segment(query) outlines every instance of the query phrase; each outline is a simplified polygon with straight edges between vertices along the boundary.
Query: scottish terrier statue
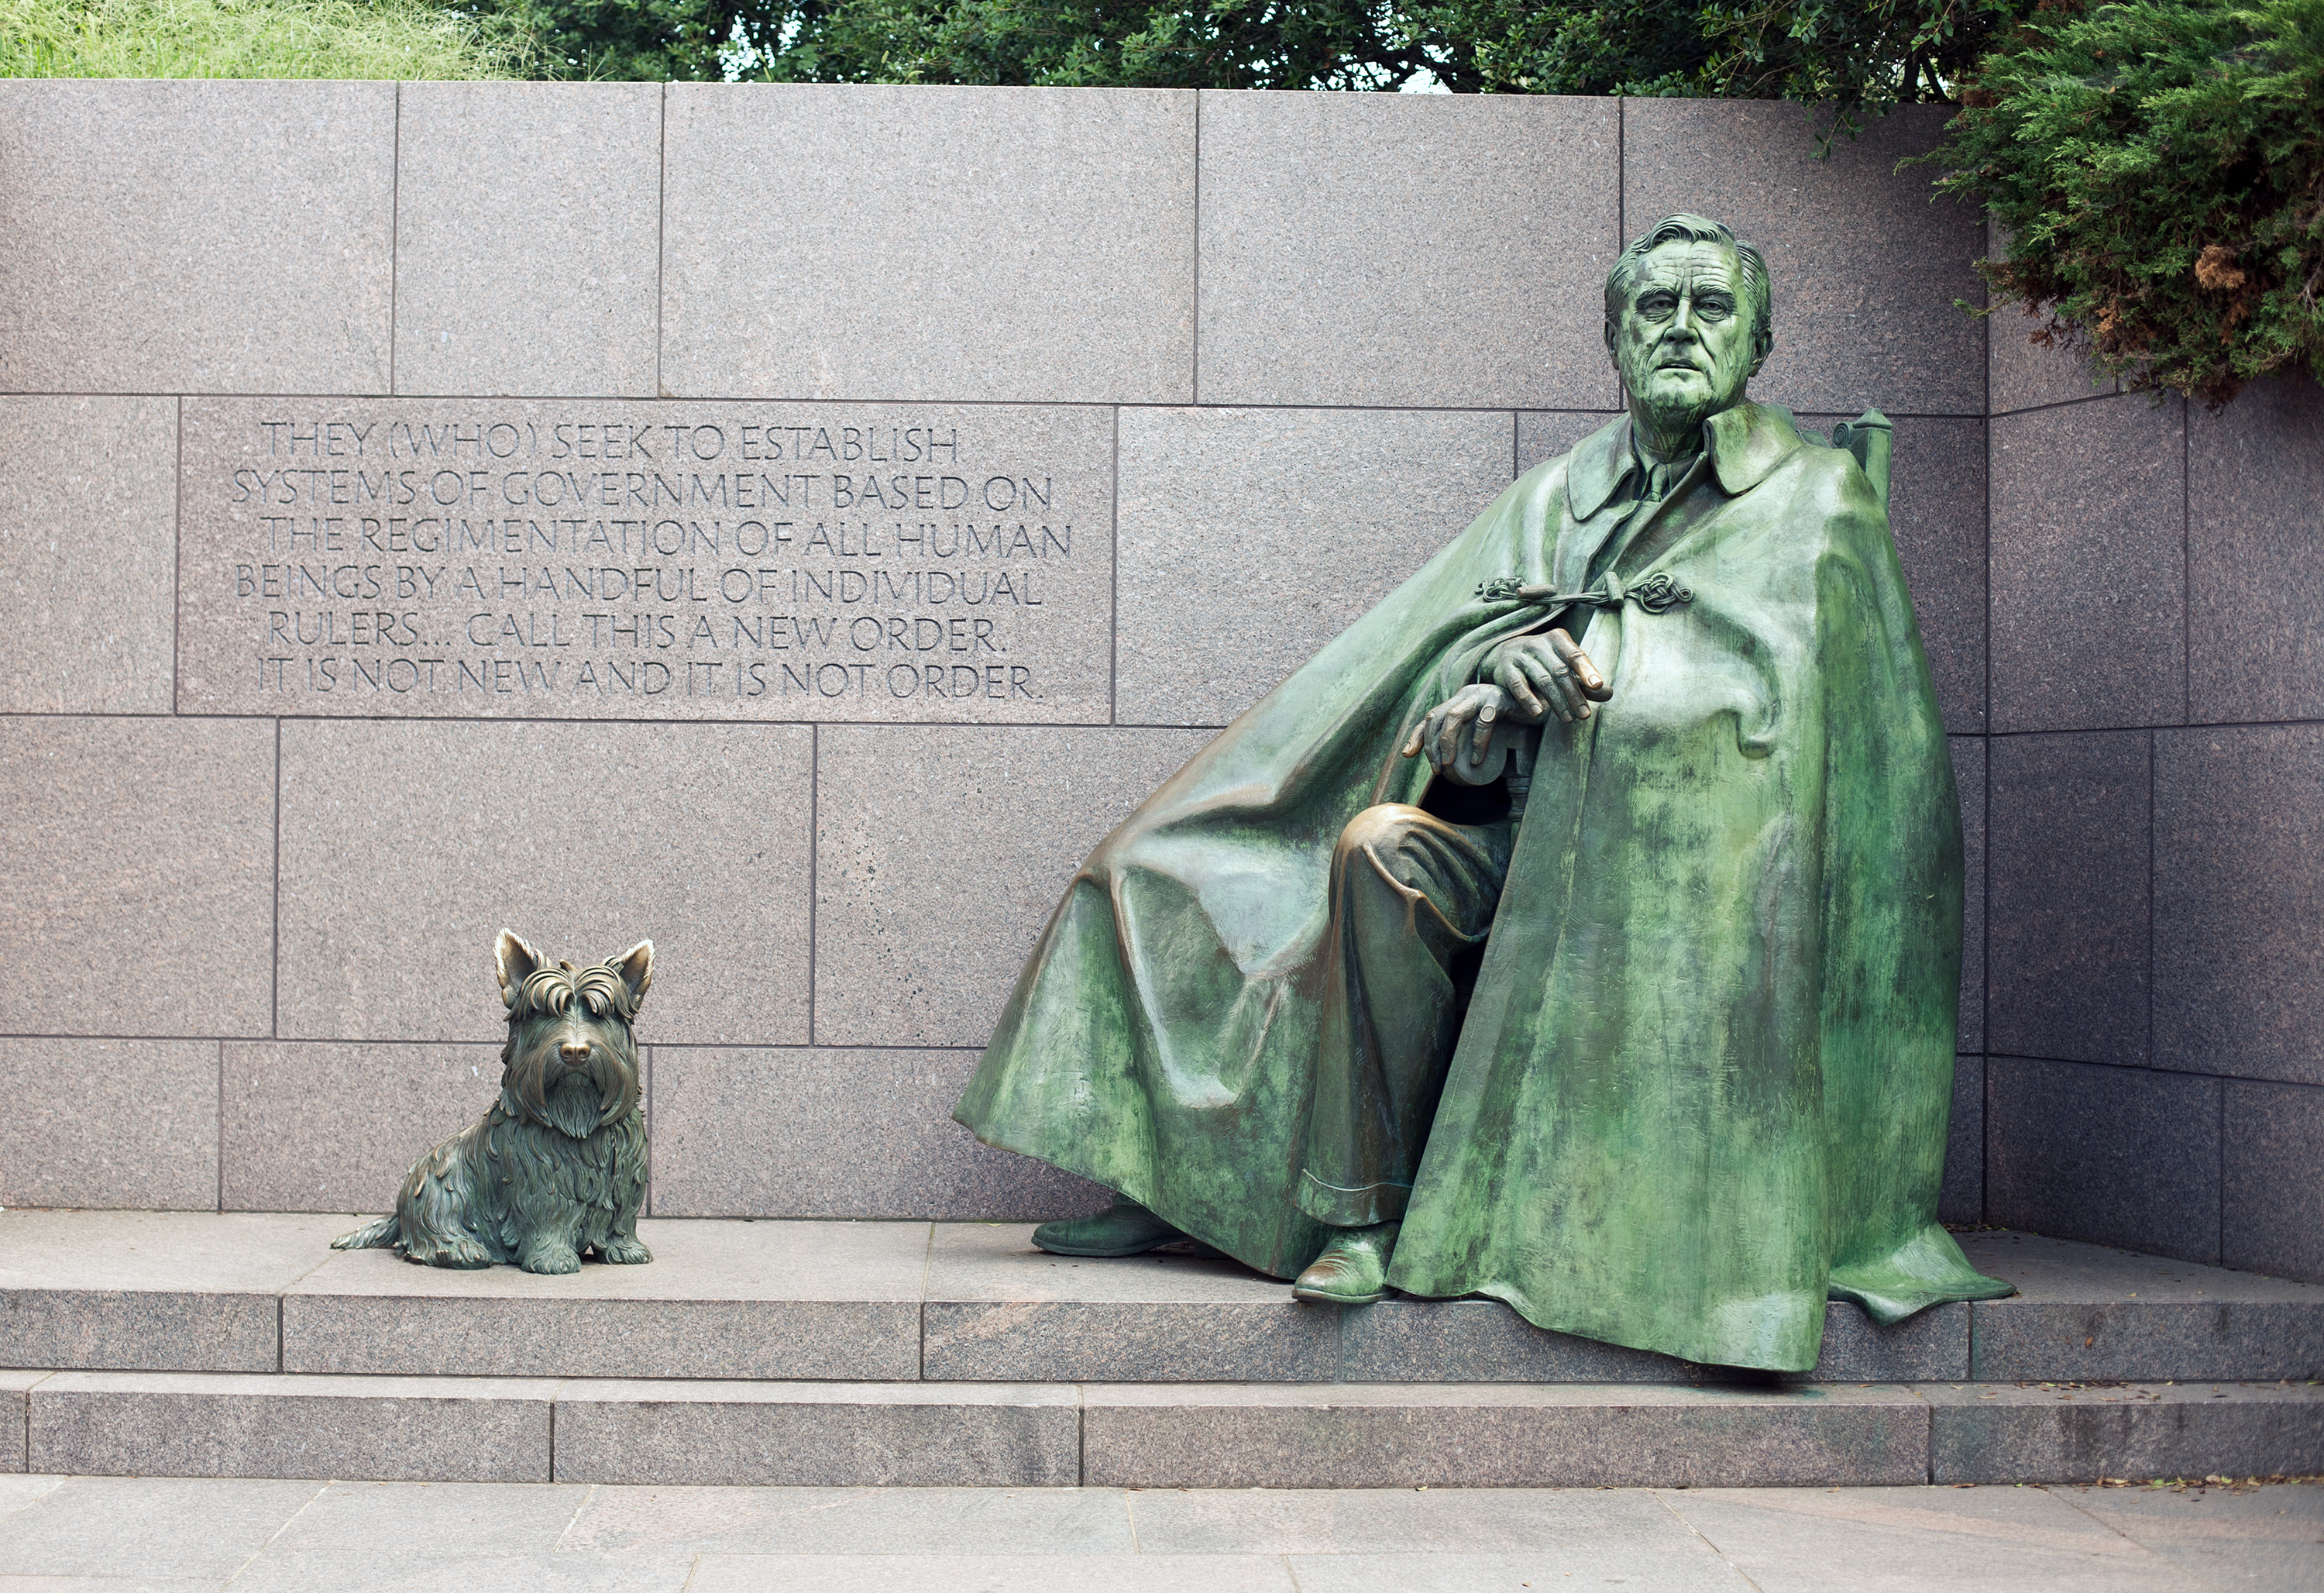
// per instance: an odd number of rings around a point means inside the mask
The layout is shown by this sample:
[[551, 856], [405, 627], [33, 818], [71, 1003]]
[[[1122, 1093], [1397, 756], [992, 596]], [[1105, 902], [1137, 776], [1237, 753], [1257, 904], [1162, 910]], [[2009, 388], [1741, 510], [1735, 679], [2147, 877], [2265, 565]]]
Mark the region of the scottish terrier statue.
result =
[[505, 929], [495, 946], [495, 965], [509, 1025], [499, 1097], [481, 1120], [433, 1149], [407, 1174], [392, 1217], [383, 1218], [333, 1242], [335, 1249], [394, 1248], [413, 1263], [472, 1270], [511, 1262], [533, 1273], [577, 1272], [585, 1251], [610, 1264], [644, 1264], [652, 1257], [634, 1232], [647, 1183], [647, 1135], [641, 1110], [641, 1070], [632, 1025], [651, 981], [653, 948], [649, 940], [599, 966], [580, 968], [550, 959]]

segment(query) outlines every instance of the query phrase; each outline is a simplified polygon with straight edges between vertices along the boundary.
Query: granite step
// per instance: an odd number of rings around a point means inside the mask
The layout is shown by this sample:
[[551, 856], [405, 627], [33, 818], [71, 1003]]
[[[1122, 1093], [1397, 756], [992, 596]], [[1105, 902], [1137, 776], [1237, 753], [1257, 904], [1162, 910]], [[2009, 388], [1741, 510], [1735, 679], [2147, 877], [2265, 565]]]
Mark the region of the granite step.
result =
[[57, 1474], [689, 1485], [1261, 1487], [1849, 1486], [2324, 1472], [2324, 1389], [2309, 1385], [1690, 1386], [1667, 1385], [990, 1384], [367, 1377], [311, 1375], [59, 1372], [26, 1375], [13, 1394], [22, 1433], [0, 1434], [8, 1467]]
[[[27, 1369], [481, 1377], [939, 1383], [1616, 1384], [1701, 1385], [1717, 1375], [1681, 1360], [1537, 1330], [1497, 1301], [1392, 1300], [1351, 1311], [1296, 1303], [1286, 1287], [1228, 1261], [1166, 1255], [1103, 1262], [1056, 1257], [1031, 1249], [1025, 1224], [687, 1220], [641, 1223], [655, 1263], [544, 1278], [505, 1267], [474, 1273], [412, 1266], [387, 1252], [331, 1252], [327, 1242], [360, 1219], [333, 1215], [18, 1211], [0, 1213], [0, 1363]], [[1976, 1264], [2020, 1286], [2015, 1299], [1937, 1308], [1886, 1329], [1846, 1303], [1830, 1307], [1822, 1360], [1804, 1380], [1814, 1384], [2309, 1379], [2324, 1374], [2324, 1287], [2008, 1232], [1962, 1235]]]

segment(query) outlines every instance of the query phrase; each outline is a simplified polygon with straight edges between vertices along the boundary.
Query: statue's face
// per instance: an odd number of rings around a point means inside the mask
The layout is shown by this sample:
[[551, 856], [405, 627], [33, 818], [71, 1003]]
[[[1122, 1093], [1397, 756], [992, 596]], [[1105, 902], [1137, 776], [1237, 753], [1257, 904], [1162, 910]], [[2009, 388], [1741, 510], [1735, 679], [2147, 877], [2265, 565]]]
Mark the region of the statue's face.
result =
[[1634, 399], [1659, 416], [1697, 421], [1738, 403], [1756, 365], [1750, 310], [1735, 253], [1722, 244], [1674, 241], [1652, 251], [1638, 261], [1627, 301], [1607, 330], [1616, 365]]

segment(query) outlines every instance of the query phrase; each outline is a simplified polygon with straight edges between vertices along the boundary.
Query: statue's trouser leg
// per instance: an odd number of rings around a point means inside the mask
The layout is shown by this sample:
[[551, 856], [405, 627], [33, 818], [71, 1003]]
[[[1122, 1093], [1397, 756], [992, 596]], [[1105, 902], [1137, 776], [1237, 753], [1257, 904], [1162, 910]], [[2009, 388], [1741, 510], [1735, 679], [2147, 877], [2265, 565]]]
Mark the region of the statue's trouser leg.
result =
[[1420, 1160], [1458, 1032], [1459, 997], [1452, 969], [1458, 957], [1488, 932], [1508, 864], [1512, 825], [1452, 825], [1416, 807], [1391, 803], [1365, 810], [1343, 831], [1334, 856], [1315, 1088], [1297, 1199], [1302, 1210], [1327, 1226], [1354, 1227], [1400, 1218]]

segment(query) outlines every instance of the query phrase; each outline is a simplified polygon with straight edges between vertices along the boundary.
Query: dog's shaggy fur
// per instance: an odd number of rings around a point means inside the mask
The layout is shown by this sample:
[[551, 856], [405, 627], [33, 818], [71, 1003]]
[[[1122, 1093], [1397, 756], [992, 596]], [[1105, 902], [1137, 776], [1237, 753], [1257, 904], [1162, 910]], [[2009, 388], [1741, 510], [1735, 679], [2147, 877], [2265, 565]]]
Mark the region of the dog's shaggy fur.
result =
[[585, 1249], [606, 1264], [642, 1264], [652, 1258], [634, 1232], [647, 1186], [647, 1138], [641, 1110], [641, 1071], [631, 1025], [651, 980], [652, 943], [647, 940], [602, 965], [576, 970], [569, 962], [554, 963], [505, 929], [495, 947], [495, 965], [510, 1024], [500, 1096], [482, 1121], [445, 1142], [414, 1165], [403, 1184], [394, 1214], [335, 1240], [334, 1248], [393, 1247], [413, 1263], [470, 1269], [512, 1262], [531, 1273], [567, 1273], [578, 1270]]

